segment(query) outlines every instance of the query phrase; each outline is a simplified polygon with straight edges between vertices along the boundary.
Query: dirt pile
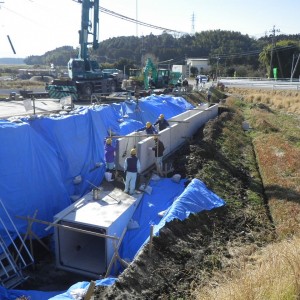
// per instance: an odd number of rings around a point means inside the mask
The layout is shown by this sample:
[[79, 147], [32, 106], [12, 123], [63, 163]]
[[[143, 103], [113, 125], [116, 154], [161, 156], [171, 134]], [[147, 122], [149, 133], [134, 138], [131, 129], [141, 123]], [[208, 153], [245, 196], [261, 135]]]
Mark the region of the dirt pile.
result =
[[217, 119], [210, 121], [172, 157], [169, 158], [175, 168], [175, 172], [186, 178], [197, 178], [201, 180], [214, 192], [227, 202], [227, 206], [211, 211], [206, 211], [191, 216], [182, 222], [177, 220], [168, 223], [154, 240], [152, 255], [149, 255], [147, 247], [140, 253], [138, 257], [123, 273], [116, 284], [111, 287], [97, 287], [93, 299], [195, 299], [195, 290], [201, 286], [205, 286], [214, 282], [213, 278], [215, 270], [226, 270], [244, 251], [247, 245], [254, 249], [263, 245], [273, 237], [272, 225], [268, 218], [268, 214], [265, 208], [261, 184], [258, 180], [253, 178], [254, 156], [250, 140], [242, 128], [242, 117], [238, 112], [228, 108], [224, 109]]

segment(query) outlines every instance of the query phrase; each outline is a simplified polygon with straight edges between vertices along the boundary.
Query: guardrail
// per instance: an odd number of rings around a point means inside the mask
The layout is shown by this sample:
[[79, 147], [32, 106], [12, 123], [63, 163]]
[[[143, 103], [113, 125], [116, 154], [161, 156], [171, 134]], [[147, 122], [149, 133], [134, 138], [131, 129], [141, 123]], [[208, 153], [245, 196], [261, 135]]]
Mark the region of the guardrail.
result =
[[218, 80], [246, 80], [261, 81], [276, 82], [280, 81], [280, 82], [284, 81], [285, 82], [295, 82], [300, 84], [300, 78], [276, 78], [278, 79], [263, 77], [218, 77]]
[[239, 86], [256, 87], [276, 90], [283, 89], [296, 90], [300, 90], [300, 82], [298, 81], [289, 81], [286, 79], [280, 79], [276, 80], [272, 79], [267, 79], [259, 78], [260, 79], [253, 78], [231, 78], [233, 77], [228, 78], [222, 77], [217, 80], [226, 86]]

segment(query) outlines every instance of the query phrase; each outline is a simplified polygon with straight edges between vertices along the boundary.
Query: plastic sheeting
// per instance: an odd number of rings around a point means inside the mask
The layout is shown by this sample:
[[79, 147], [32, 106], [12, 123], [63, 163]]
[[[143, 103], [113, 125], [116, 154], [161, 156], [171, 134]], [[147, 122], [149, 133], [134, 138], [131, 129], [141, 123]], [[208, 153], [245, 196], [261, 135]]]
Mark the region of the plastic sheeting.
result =
[[[25, 234], [27, 227], [27, 222], [16, 218], [16, 216], [33, 216], [36, 210], [38, 211], [36, 218], [46, 221], [52, 221], [54, 215], [91, 190], [92, 184], [98, 185], [103, 181], [105, 170], [103, 141], [108, 135], [125, 135], [145, 125], [140, 119], [153, 121], [159, 114], [164, 112], [168, 116], [173, 116], [193, 108], [187, 101], [180, 97], [162, 96], [152, 96], [138, 100], [138, 104], [132, 101], [104, 106], [94, 106], [90, 108], [80, 108], [68, 115], [47, 117], [24, 118], [18, 123], [0, 120], [0, 137], [1, 141], [0, 154], [0, 198], [21, 233]], [[38, 236], [43, 237], [47, 233], [41, 225], [34, 223], [33, 230]], [[0, 209], [0, 218], [5, 220], [5, 214]], [[5, 236], [0, 225], [0, 234]], [[141, 111], [135, 109], [137, 105], [143, 110]], [[81, 178], [75, 183], [74, 178]]]
[[[204, 210], [208, 210], [225, 205], [225, 201], [209, 190], [207, 188], [204, 183], [197, 179], [193, 179], [186, 188], [184, 179], [175, 184], [171, 179], [163, 178], [159, 180], [151, 180], [149, 184], [152, 188], [152, 193], [144, 195], [132, 218], [133, 223], [139, 226], [134, 229], [128, 229], [125, 235], [119, 251], [120, 257], [131, 262], [144, 245], [149, 240], [150, 228], [152, 224], [154, 227], [154, 235], [159, 235], [159, 231], [166, 223], [176, 219], [183, 220], [191, 214], [194, 214]], [[89, 282], [80, 282], [73, 285], [65, 292], [54, 295], [50, 300], [55, 300], [74, 299], [72, 294], [79, 293], [88, 286]], [[95, 281], [97, 285], [112, 285], [117, 279], [113, 277]], [[40, 298], [35, 298], [30, 290], [26, 296], [32, 296], [31, 300], [48, 298], [43, 298], [46, 294], [42, 292]], [[165, 212], [163, 217], [159, 216], [161, 212]], [[21, 291], [23, 294], [27, 291]], [[6, 300], [11, 298], [3, 298]], [[13, 291], [15, 293], [20, 291]]]
[[197, 213], [204, 210], [208, 210], [225, 205], [225, 201], [223, 200], [207, 188], [203, 182], [197, 179], [193, 179], [185, 189], [185, 180], [181, 180], [178, 184], [169, 179], [164, 178], [157, 181], [153, 180], [149, 183], [152, 188], [151, 195], [145, 194], [138, 208], [132, 218], [134, 224], [139, 224], [138, 228], [127, 231], [120, 248], [120, 256], [126, 260], [132, 261], [143, 245], [148, 242], [151, 224], [154, 228], [153, 235], [159, 235], [159, 231], [166, 223], [171, 221], [174, 219], [184, 220], [192, 213]]
[[[37, 211], [36, 219], [53, 222], [53, 216], [92, 189], [90, 182], [95, 185], [101, 184], [105, 171], [103, 142], [108, 135], [124, 135], [143, 127], [147, 121], [154, 122], [162, 112], [168, 119], [194, 107], [183, 98], [166, 95], [153, 95], [136, 101], [127, 101], [123, 103], [104, 106], [94, 106], [90, 108], [82, 107], [67, 115], [44, 116], [19, 119], [18, 123], [0, 120], [0, 198], [20, 233], [25, 235], [27, 228], [27, 222], [17, 217], [32, 216]], [[32, 229], [40, 238], [52, 232], [44, 230], [45, 226], [34, 222]], [[0, 209], [0, 217], [5, 223], [6, 217], [4, 210]], [[0, 234], [6, 241], [5, 232], [0, 225]], [[6, 299], [4, 295], [4, 289], [0, 289], [0, 298]], [[14, 229], [8, 226], [8, 229], [14, 237]], [[139, 247], [135, 245], [134, 252]], [[127, 256], [133, 257], [133, 252]], [[43, 299], [41, 295], [39, 299]]]
[[[49, 221], [53, 221], [53, 215], [69, 205], [70, 201], [67, 193], [64, 187], [60, 168], [58, 162], [58, 155], [54, 148], [32, 129], [29, 125], [24, 123], [18, 124], [2, 121], [0, 124], [0, 138], [1, 142], [0, 153], [0, 198], [19, 231], [25, 233], [27, 229], [27, 222], [15, 217], [18, 216], [33, 216], [35, 210], [38, 210], [37, 217], [44, 220]], [[2, 206], [0, 212], [0, 217], [8, 227], [8, 230], [13, 234], [15, 230], [10, 223], [6, 221], [7, 217]], [[45, 236], [46, 232], [37, 224], [33, 224], [32, 230], [40, 236]], [[0, 229], [0, 233], [3, 238], [5, 235]]]

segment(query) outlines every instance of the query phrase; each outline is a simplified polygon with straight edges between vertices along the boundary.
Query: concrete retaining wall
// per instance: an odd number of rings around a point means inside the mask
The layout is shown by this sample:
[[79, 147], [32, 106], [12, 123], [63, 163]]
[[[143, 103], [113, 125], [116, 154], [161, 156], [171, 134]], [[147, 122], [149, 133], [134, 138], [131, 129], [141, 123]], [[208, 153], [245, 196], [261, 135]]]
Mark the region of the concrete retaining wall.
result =
[[[171, 126], [160, 132], [159, 133], [159, 139], [163, 142], [165, 147], [164, 156], [169, 154], [181, 146], [186, 140], [194, 135], [200, 127], [201, 127], [209, 120], [215, 118], [218, 114], [218, 103], [210, 107], [204, 106], [200, 106], [192, 110], [187, 111], [168, 120]], [[143, 172], [151, 167], [155, 162], [154, 153], [155, 152], [147, 148], [154, 146], [153, 136], [149, 136], [142, 132], [134, 132], [123, 138], [118, 139], [118, 143], [116, 157], [116, 168], [119, 170], [123, 170], [124, 162], [126, 157], [130, 156], [130, 150], [135, 147], [137, 150], [137, 155], [141, 164], [141, 172]]]

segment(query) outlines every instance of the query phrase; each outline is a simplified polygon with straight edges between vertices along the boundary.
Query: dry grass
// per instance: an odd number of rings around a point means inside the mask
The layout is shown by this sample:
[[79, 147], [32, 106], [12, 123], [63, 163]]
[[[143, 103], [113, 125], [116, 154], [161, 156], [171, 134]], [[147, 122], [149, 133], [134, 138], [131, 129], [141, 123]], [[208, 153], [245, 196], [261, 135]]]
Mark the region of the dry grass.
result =
[[242, 263], [234, 272], [227, 272], [224, 284], [207, 287], [197, 293], [196, 299], [207, 300], [217, 299], [228, 300], [245, 300], [249, 299], [268, 300], [278, 300], [287, 299], [285, 300], [299, 299], [300, 291], [300, 239], [296, 238], [291, 240], [286, 240], [279, 243], [270, 245], [263, 249], [261, 253], [257, 253], [249, 258], [247, 264]]
[[40, 88], [44, 88], [45, 86], [45, 82], [40, 81], [28, 80], [14, 80], [12, 81], [0, 81], [0, 88], [3, 89], [25, 89]]
[[[234, 263], [227, 269], [214, 275], [216, 280], [211, 286], [196, 290], [196, 299], [204, 300], [208, 299], [237, 300], [253, 299], [264, 300], [299, 299], [300, 293], [300, 185], [300, 93], [293, 91], [278, 91], [233, 89], [229, 92], [237, 94], [237, 98], [243, 100], [239, 104], [243, 109], [245, 118], [253, 129], [249, 134], [253, 137], [253, 145], [268, 204], [276, 230], [278, 242], [263, 249], [261, 253], [238, 255], [239, 266]], [[229, 97], [229, 103], [234, 104], [234, 97]]]
[[274, 90], [276, 91], [269, 90], [259, 89], [261, 90], [246, 89], [234, 88], [230, 88], [229, 91], [231, 93], [236, 94], [243, 98], [246, 101], [253, 104], [258, 103], [262, 103], [266, 104], [273, 109], [277, 109], [284, 110], [289, 113], [300, 114], [300, 91], [290, 91]]

